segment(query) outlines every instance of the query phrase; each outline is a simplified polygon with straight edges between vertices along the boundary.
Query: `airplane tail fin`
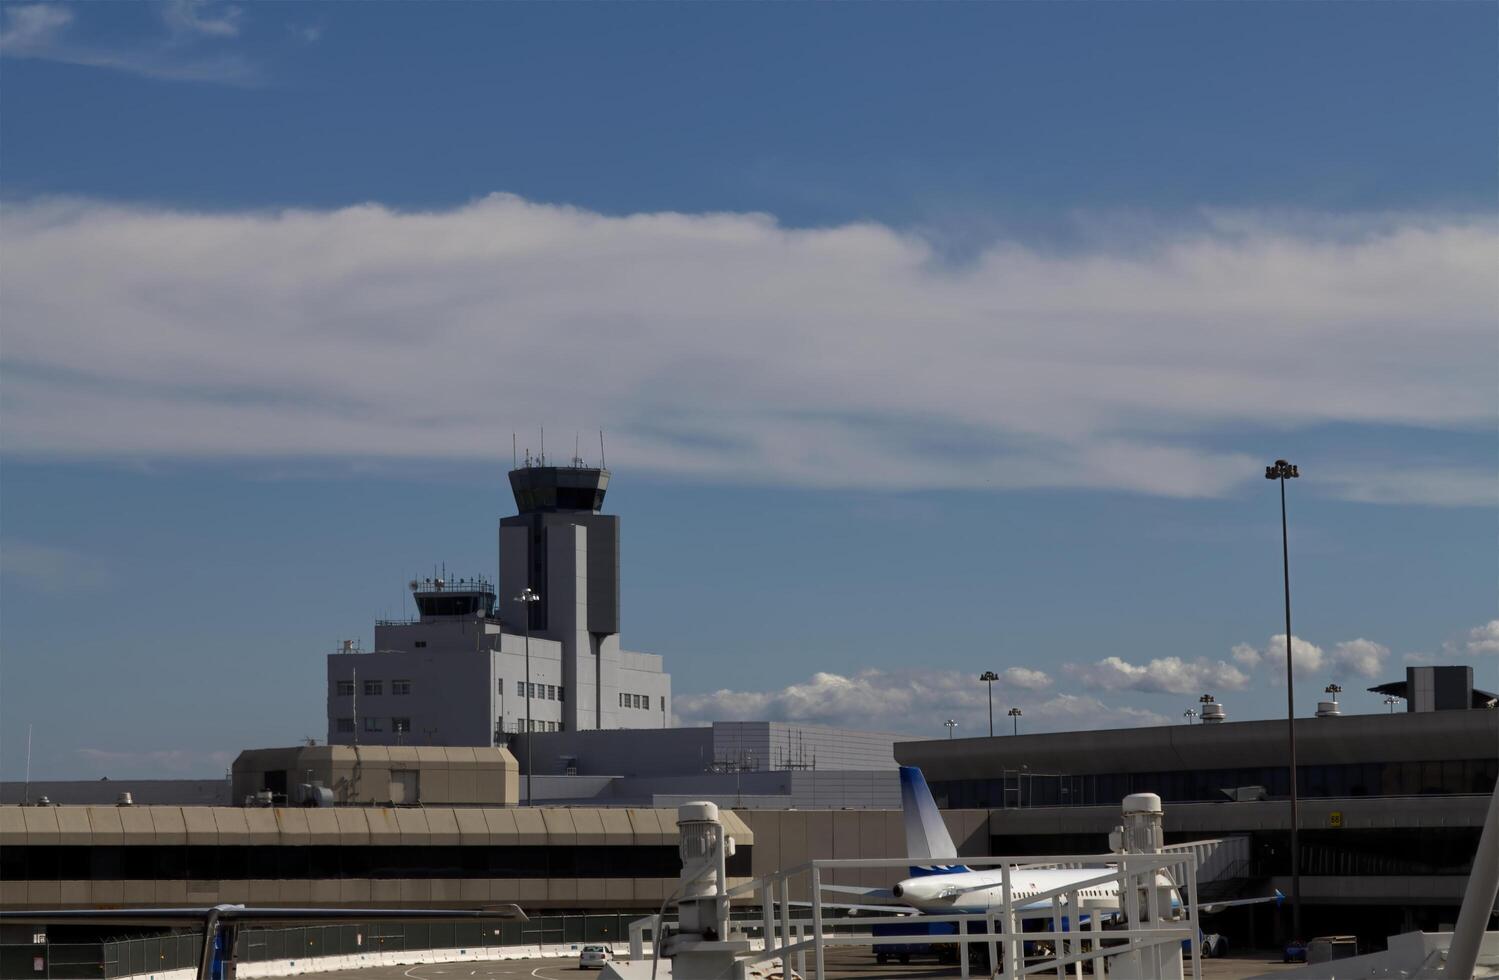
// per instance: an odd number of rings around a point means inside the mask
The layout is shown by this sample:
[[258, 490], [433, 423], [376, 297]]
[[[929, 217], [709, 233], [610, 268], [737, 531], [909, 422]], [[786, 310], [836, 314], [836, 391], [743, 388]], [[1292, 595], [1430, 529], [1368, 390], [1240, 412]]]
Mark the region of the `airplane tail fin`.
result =
[[915, 767], [901, 766], [900, 771], [902, 805], [906, 838], [907, 854], [914, 864], [949, 862], [957, 858], [956, 849], [920, 769]]

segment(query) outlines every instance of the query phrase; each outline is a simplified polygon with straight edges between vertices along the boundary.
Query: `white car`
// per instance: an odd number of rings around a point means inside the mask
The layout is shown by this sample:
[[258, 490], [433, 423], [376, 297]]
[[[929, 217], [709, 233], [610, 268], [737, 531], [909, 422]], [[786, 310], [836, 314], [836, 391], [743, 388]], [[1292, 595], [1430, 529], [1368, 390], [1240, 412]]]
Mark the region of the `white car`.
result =
[[578, 965], [579, 969], [587, 969], [592, 968], [601, 969], [610, 961], [612, 954], [607, 947], [599, 945], [589, 945], [582, 948], [580, 952]]

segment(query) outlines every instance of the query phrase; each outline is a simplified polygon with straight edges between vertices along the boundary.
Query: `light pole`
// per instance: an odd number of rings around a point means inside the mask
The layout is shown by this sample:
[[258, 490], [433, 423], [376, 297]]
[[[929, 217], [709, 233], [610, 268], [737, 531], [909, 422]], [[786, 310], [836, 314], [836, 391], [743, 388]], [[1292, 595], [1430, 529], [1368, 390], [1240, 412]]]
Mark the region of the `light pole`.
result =
[[1339, 685], [1335, 683], [1331, 683], [1323, 690], [1332, 696], [1332, 700], [1336, 705], [1338, 694], [1342, 692], [1343, 688]]
[[1291, 907], [1293, 940], [1301, 937], [1299, 855], [1299, 811], [1295, 732], [1294, 683], [1289, 578], [1288, 539], [1285, 487], [1286, 480], [1300, 477], [1298, 467], [1280, 458], [1265, 469], [1265, 478], [1279, 482], [1282, 523], [1283, 567], [1286, 650], [1286, 688], [1287, 686], [1290, 811], [1292, 898]]
[[1018, 721], [1023, 713], [1021, 709], [1017, 707], [1013, 707], [1009, 709], [1008, 714], [1012, 719], [1012, 734], [1018, 735]]
[[989, 737], [993, 737], [994, 733], [993, 728], [993, 710], [992, 687], [993, 682], [999, 679], [998, 675], [992, 670], [987, 670], [978, 678], [982, 681], [987, 682], [988, 690]]
[[1190, 707], [1183, 712], [1183, 717], [1187, 719], [1187, 724], [1191, 726], [1193, 719], [1197, 718], [1198, 712]]
[[1388, 708], [1390, 714], [1393, 714], [1395, 704], [1397, 704], [1400, 699], [1392, 695], [1388, 695], [1383, 699]]
[[958, 728], [958, 722], [953, 719], [949, 719], [944, 722], [944, 724], [949, 730], [949, 735], [950, 741], [954, 736], [954, 731], [957, 726]]
[[521, 617], [524, 625], [525, 635], [524, 658], [525, 672], [526, 732], [526, 805], [533, 805], [532, 786], [532, 743], [534, 732], [531, 716], [532, 684], [530, 680], [529, 642], [530, 604], [540, 600], [540, 596], [527, 586], [516, 599], [521, 605]]

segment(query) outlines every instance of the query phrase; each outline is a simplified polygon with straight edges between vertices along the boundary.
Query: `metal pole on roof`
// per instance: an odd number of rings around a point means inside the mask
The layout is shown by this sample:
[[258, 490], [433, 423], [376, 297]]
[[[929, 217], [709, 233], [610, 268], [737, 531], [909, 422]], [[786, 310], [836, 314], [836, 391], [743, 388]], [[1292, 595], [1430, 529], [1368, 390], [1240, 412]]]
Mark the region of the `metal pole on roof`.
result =
[[1298, 466], [1281, 459], [1266, 468], [1265, 478], [1279, 482], [1282, 523], [1283, 568], [1286, 650], [1286, 670], [1290, 806], [1291, 863], [1292, 890], [1291, 905], [1293, 939], [1301, 939], [1301, 920], [1298, 782], [1296, 752], [1292, 644], [1289, 579], [1288, 544], [1285, 485], [1287, 479], [1299, 477]]

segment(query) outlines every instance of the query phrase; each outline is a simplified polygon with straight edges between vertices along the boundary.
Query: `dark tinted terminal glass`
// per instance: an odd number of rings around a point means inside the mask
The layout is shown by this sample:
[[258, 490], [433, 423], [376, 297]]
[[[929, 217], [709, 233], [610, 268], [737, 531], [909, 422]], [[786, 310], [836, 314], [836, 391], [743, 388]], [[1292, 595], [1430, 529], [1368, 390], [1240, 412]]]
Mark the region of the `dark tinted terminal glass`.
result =
[[[1078, 775], [1022, 773], [1000, 778], [934, 781], [930, 785], [939, 808], [965, 809], [1079, 805], [1115, 805], [1127, 795], [1144, 792], [1158, 793], [1164, 802], [1204, 802], [1228, 800], [1226, 792], [1242, 787], [1262, 786], [1269, 798], [1289, 796], [1288, 773], [1284, 766], [1225, 769]], [[1299, 790], [1302, 797], [1332, 797], [1491, 794], [1499, 775], [1499, 758], [1484, 759], [1299, 766]]]

